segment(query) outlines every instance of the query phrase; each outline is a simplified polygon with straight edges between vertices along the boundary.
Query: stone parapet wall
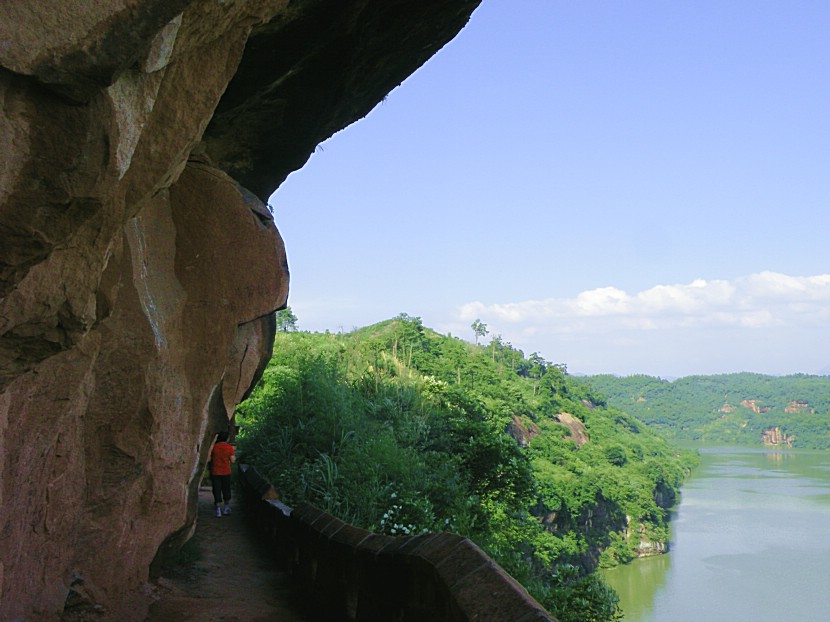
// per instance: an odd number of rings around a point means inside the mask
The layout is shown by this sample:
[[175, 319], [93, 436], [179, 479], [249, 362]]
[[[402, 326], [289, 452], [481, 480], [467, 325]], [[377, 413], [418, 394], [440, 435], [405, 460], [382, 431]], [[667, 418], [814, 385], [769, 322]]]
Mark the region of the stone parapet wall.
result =
[[309, 504], [301, 504], [293, 510], [276, 500], [268, 498], [272, 489], [252, 467], [243, 464], [239, 472], [245, 499], [260, 532], [279, 558], [290, 566], [312, 614], [319, 619], [367, 621], [396, 620], [407, 622], [429, 620], [437, 622], [491, 621], [506, 622], [555, 621], [521, 586], [470, 540], [452, 533], [434, 533], [408, 537], [383, 536], [352, 526]]

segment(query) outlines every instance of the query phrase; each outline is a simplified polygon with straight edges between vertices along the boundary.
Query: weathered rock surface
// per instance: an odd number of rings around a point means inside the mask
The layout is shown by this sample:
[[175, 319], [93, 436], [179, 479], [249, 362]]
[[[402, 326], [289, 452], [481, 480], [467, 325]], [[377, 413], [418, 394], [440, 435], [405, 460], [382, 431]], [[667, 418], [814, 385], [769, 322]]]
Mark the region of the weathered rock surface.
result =
[[147, 607], [141, 594], [151, 563], [192, 530], [198, 482], [214, 432], [222, 428], [268, 358], [273, 341], [273, 311], [287, 302], [288, 274], [282, 241], [263, 199], [308, 158], [317, 143], [363, 115], [462, 27], [478, 0], [346, 0], [342, 2], [271, 0], [37, 0], [0, 3], [0, 413], [0, 619], [58, 620], [67, 604], [103, 619], [142, 620]]
[[571, 436], [571, 440], [579, 447], [590, 441], [590, 438], [587, 429], [582, 421], [569, 413], [561, 412], [556, 415], [556, 419], [570, 430]]
[[762, 432], [762, 441], [764, 445], [776, 447], [785, 446], [791, 448], [795, 439], [795, 435], [789, 435], [782, 431], [780, 427], [774, 427]]
[[523, 419], [517, 415], [513, 415], [510, 424], [508, 424], [507, 433], [523, 448], [529, 447], [530, 443], [534, 437], [538, 436], [541, 432], [540, 427], [535, 422]]

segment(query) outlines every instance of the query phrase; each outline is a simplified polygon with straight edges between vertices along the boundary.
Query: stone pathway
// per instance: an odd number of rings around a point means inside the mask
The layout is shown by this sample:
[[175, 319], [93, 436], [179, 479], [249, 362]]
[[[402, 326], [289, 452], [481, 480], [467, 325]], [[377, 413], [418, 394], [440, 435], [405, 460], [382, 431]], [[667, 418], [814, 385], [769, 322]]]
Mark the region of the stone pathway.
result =
[[199, 514], [194, 540], [200, 551], [200, 559], [186, 566], [170, 569], [158, 582], [159, 599], [151, 606], [147, 622], [309, 622], [310, 618], [302, 617], [293, 599], [289, 577], [257, 542], [254, 534], [245, 521], [236, 502], [232, 503], [233, 514], [219, 518], [214, 515], [212, 495], [209, 488], [203, 487], [199, 493]]

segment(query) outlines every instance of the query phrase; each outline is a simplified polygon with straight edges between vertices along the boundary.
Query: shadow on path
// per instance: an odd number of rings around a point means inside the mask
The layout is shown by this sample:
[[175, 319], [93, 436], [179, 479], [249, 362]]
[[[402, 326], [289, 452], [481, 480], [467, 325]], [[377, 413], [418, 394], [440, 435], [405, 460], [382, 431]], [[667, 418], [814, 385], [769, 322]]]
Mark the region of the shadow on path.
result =
[[289, 575], [270, 556], [270, 550], [261, 547], [241, 513], [236, 501], [232, 502], [233, 514], [219, 518], [214, 515], [213, 499], [209, 488], [202, 487], [199, 492], [197, 528], [193, 540], [187, 545], [197, 558], [194, 562], [168, 569], [158, 581], [159, 599], [151, 605], [147, 622], [203, 622], [220, 620], [226, 622], [307, 622], [311, 619], [299, 614]]

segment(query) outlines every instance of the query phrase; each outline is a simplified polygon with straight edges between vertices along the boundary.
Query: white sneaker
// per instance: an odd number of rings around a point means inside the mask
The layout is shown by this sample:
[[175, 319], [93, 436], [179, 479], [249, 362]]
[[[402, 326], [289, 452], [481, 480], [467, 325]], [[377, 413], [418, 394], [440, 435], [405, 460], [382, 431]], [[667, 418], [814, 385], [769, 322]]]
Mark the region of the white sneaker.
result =
[[222, 513], [220, 507], [217, 506], [215, 512], [216, 517], [221, 517], [222, 515]]
[[230, 515], [231, 513], [231, 508], [229, 505], [225, 505], [224, 510], [224, 515]]

